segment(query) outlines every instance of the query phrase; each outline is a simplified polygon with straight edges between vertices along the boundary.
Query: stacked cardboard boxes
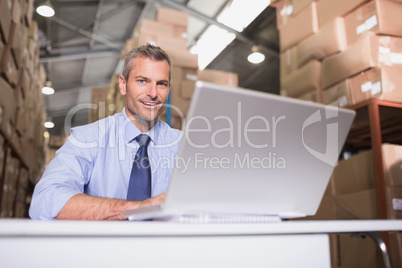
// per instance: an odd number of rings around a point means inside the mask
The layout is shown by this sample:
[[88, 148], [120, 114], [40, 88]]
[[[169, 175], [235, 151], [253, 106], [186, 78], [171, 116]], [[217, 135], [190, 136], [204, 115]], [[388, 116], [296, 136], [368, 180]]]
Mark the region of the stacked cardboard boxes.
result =
[[[373, 154], [371, 150], [367, 150], [354, 155], [346, 160], [341, 160], [336, 167], [334, 171], [316, 215], [304, 218], [301, 220], [344, 220], [373, 219], [377, 218], [376, 196], [375, 189], [375, 179], [373, 165]], [[381, 267], [382, 257], [375, 244], [371, 239], [362, 239], [358, 237], [353, 237], [349, 235], [331, 235], [330, 239], [332, 267]], [[391, 219], [402, 219], [402, 145], [382, 144], [384, 175], [386, 188], [387, 210], [388, 217]], [[390, 235], [391, 243], [392, 241], [390, 250], [393, 263], [393, 267], [400, 267], [402, 252], [400, 245], [401, 234], [396, 232]]]
[[33, 0], [6, 1], [2, 0], [0, 4], [0, 89], [1, 93], [0, 106], [0, 217], [26, 216], [28, 189], [28, 182], [34, 183], [39, 179], [45, 165], [47, 154], [47, 148], [46, 141], [43, 135], [44, 129], [43, 123], [46, 118], [41, 90], [45, 81], [46, 74], [43, 67], [39, 62], [39, 45], [37, 25], [32, 20]]
[[109, 83], [108, 89], [106, 97], [106, 101], [105, 116], [107, 116], [112, 115], [121, 111], [124, 106], [124, 99], [122, 95], [120, 94], [118, 84], [119, 79], [119, 75], [114, 74], [116, 75], [113, 75]]
[[88, 114], [88, 123], [92, 123], [102, 118], [106, 117], [106, 109], [108, 109], [107, 105], [108, 87], [96, 87], [91, 89], [91, 104], [95, 105], [89, 109]]
[[[371, 150], [367, 150], [357, 154], [346, 160], [340, 161], [333, 174], [332, 182], [334, 186], [334, 206], [336, 218], [340, 220], [357, 219], [377, 219], [377, 212], [375, 188], [375, 179], [373, 165], [373, 154]], [[387, 210], [388, 218], [393, 219], [402, 219], [401, 207], [402, 199], [402, 146], [398, 145], [383, 144], [382, 147], [384, 174], [386, 190]], [[342, 249], [341, 258], [343, 261], [343, 267], [379, 267], [382, 260], [371, 240], [364, 240], [356, 241], [356, 238], [345, 237], [341, 237], [340, 244]], [[354, 254], [346, 253], [356, 247], [356, 243], [360, 244], [361, 251], [354, 250]], [[390, 249], [391, 255], [401, 250], [394, 247]], [[394, 266], [399, 268], [399, 265]]]
[[[402, 69], [401, 51], [402, 45], [402, 0], [282, 0], [275, 4], [277, 9], [277, 25], [280, 32], [281, 52], [280, 58], [281, 88], [282, 95], [330, 104], [335, 103], [340, 106], [349, 106], [373, 98], [402, 103], [401, 77]], [[316, 216], [310, 219], [375, 219], [377, 215], [371, 152], [365, 152], [339, 163]], [[332, 246], [332, 265], [346, 267], [380, 267], [381, 258], [372, 241], [367, 239], [363, 240], [342, 235], [331, 239], [333, 245], [337, 244], [337, 250]], [[390, 218], [400, 218], [400, 185], [387, 178], [387, 209]], [[384, 167], [388, 167], [385, 176], [390, 179], [390, 163], [400, 168], [401, 156], [396, 157], [394, 150], [401, 150], [398, 146], [383, 144]], [[394, 245], [400, 245], [400, 234], [396, 233], [391, 236]], [[401, 248], [392, 248], [390, 253], [401, 252]], [[397, 256], [393, 261], [398, 260], [397, 268], [402, 261]], [[305, 16], [310, 13], [311, 17]]]
[[[314, 216], [310, 216], [302, 218], [295, 220], [336, 220], [335, 207], [335, 200], [333, 194], [333, 187], [331, 182], [330, 182], [322, 199], [316, 214]], [[340, 257], [339, 239], [340, 239], [339, 235], [334, 234], [330, 234], [329, 237], [330, 249], [331, 263], [331, 267], [341, 267], [340, 262]]]
[[[400, 0], [374, 0], [360, 3], [354, 9], [343, 16], [345, 28], [345, 35], [348, 47], [340, 53], [327, 58], [323, 60], [322, 81], [322, 85], [324, 89], [324, 95], [331, 95], [336, 87], [340, 84], [346, 85], [342, 90], [339, 97], [348, 100], [347, 105], [351, 105], [361, 102], [370, 98], [378, 98], [384, 100], [398, 102], [402, 102], [402, 96], [398, 87], [400, 87], [400, 76], [398, 72], [402, 71], [402, 62], [398, 59], [401, 55], [402, 33], [401, 23], [402, 3]], [[322, 9], [329, 13], [329, 7], [325, 0], [321, 5]], [[336, 100], [332, 98], [327, 98], [327, 103]], [[356, 2], [360, 1], [348, 1], [348, 3]]]
[[277, 24], [280, 31], [281, 51], [281, 94], [285, 95], [329, 104], [337, 101], [340, 106], [352, 105], [373, 97], [391, 101], [402, 102], [402, 97], [400, 91], [400, 76], [396, 74], [402, 70], [401, 52], [402, 32], [402, 16], [402, 0], [343, 0], [339, 1], [331, 0], [284, 0], [277, 3]]
[[[299, 49], [299, 44], [316, 35], [321, 36], [332, 35], [329, 33], [320, 33], [320, 25], [318, 21], [317, 2], [312, 0], [300, 0], [296, 1], [286, 0], [282, 0], [275, 4], [277, 12], [277, 26], [279, 30], [280, 42], [280, 73], [281, 95], [309, 100], [316, 102], [321, 102], [321, 86], [320, 82], [321, 74], [321, 66], [320, 57], [322, 57], [331, 49], [325, 48], [316, 52], [311, 49], [313, 49], [312, 42], [306, 43]], [[326, 44], [333, 44], [337, 42], [333, 36]], [[309, 56], [305, 50], [308, 50]]]
[[392, 255], [390, 256], [392, 267], [402, 267], [402, 232], [393, 232], [391, 233], [390, 234], [390, 246], [392, 250], [393, 248]]
[[172, 124], [174, 127], [180, 129], [183, 121], [187, 114], [190, 104], [195, 86], [196, 81], [203, 81], [222, 85], [234, 87], [238, 86], [238, 75], [235, 73], [209, 69], [199, 70], [196, 68], [188, 69], [190, 68], [181, 68], [173, 67], [172, 71], [171, 100]]

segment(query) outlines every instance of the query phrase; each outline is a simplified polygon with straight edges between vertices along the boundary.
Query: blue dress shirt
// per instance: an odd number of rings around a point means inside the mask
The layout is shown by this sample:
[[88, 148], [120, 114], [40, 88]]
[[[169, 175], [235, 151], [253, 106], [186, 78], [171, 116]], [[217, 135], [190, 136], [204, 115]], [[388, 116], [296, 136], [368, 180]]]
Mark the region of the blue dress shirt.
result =
[[[32, 219], [54, 219], [70, 198], [78, 193], [85, 193], [91, 196], [126, 199], [131, 170], [134, 158], [139, 147], [135, 139], [141, 132], [128, 118], [123, 108], [122, 112], [90, 124], [71, 129], [71, 134], [65, 144], [56, 152], [56, 156], [47, 167], [41, 179], [36, 186], [32, 198], [29, 214]], [[166, 191], [170, 180], [179, 146], [183, 132], [169, 127], [165, 122], [159, 120], [147, 134], [151, 139], [148, 149], [152, 175], [152, 196], [158, 195]]]

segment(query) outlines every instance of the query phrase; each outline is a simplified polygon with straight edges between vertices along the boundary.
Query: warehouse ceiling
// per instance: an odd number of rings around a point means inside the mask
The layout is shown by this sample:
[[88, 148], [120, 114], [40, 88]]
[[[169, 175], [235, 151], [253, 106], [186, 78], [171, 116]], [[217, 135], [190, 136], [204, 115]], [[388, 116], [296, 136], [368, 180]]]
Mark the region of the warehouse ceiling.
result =
[[[53, 18], [44, 18], [35, 13], [34, 20], [38, 22], [40, 46], [40, 62], [44, 64], [47, 75], [47, 79], [51, 81], [55, 91], [54, 95], [44, 97], [47, 113], [55, 124], [55, 128], [49, 129], [50, 135], [64, 135], [70, 131], [64, 128], [64, 122], [67, 114], [74, 106], [91, 102], [91, 88], [108, 86], [110, 79], [114, 73], [119, 72], [120, 53], [127, 39], [131, 38], [136, 24], [144, 18], [155, 19], [156, 11], [159, 7], [166, 7], [184, 10], [190, 13], [187, 44], [189, 48], [193, 45], [210, 24], [220, 25], [216, 20], [217, 16], [232, 0], [82, 0], [51, 0], [56, 13]], [[239, 73], [239, 86], [262, 91], [274, 93], [279, 93], [279, 60], [278, 55], [279, 47], [278, 32], [276, 28], [275, 8], [268, 7], [241, 33], [235, 32], [238, 37], [212, 61], [206, 68]], [[246, 57], [250, 54], [252, 45], [259, 45], [266, 58], [264, 62], [256, 65], [248, 62]], [[80, 108], [73, 118], [73, 126], [85, 124], [88, 122], [88, 110]], [[36, 6], [42, 1], [34, 1]]]

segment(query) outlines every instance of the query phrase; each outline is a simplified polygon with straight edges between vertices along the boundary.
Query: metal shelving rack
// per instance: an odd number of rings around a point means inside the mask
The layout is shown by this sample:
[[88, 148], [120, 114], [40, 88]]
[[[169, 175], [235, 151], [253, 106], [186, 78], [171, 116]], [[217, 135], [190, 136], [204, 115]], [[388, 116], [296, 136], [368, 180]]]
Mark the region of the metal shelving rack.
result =
[[[373, 98], [349, 107], [348, 108], [356, 111], [356, 117], [354, 121], [349, 135], [347, 139], [346, 144], [356, 148], [371, 148], [373, 152], [373, 163], [375, 182], [377, 213], [379, 219], [387, 219], [386, 188], [384, 174], [382, 147], [382, 143], [402, 144], [402, 103], [397, 103]], [[386, 244], [389, 245], [389, 237], [386, 233], [381, 235]]]

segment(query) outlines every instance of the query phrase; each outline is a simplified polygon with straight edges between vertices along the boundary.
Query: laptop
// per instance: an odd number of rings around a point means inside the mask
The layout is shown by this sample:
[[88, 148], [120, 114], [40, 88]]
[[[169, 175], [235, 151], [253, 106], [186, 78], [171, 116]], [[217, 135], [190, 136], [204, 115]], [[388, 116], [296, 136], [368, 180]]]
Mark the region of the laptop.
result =
[[171, 220], [189, 222], [262, 222], [309, 216], [316, 213], [329, 181], [332, 172], [336, 164], [355, 115], [354, 111], [333, 106], [320, 104], [241, 88], [236, 88], [197, 81], [184, 128], [184, 133], [165, 200], [161, 205], [125, 211], [125, 216], [130, 220]]

